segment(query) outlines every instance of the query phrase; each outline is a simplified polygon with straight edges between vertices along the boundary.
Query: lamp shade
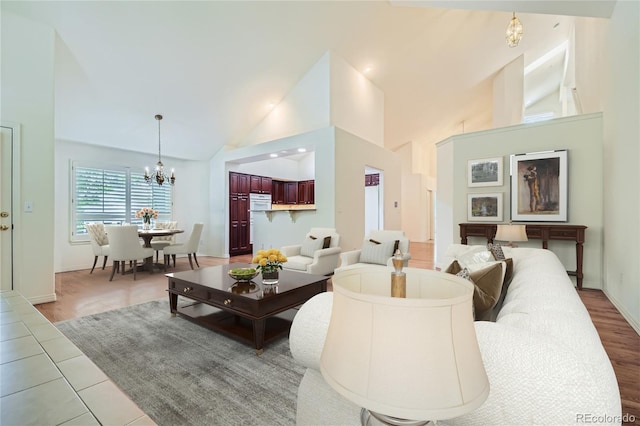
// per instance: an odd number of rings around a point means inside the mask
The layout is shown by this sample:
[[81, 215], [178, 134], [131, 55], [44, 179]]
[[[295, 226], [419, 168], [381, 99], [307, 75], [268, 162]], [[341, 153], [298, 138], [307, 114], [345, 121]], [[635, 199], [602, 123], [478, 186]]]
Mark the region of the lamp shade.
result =
[[390, 274], [384, 270], [373, 272], [363, 269], [339, 272], [333, 278], [333, 309], [320, 363], [321, 371], [328, 384], [347, 399], [371, 411], [388, 416], [411, 420], [438, 420], [460, 416], [480, 406], [488, 396], [489, 385], [476, 338], [472, 312], [473, 284], [467, 280], [442, 272], [406, 267], [406, 298], [390, 298]]
[[496, 240], [505, 241], [528, 241], [525, 225], [500, 224], [497, 225], [497, 229], [495, 237]]

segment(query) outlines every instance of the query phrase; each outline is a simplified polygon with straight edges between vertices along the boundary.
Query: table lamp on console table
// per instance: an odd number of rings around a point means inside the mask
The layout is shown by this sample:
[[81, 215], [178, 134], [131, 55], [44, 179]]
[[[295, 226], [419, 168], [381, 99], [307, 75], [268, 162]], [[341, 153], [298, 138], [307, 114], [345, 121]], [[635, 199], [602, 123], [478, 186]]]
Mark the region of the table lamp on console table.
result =
[[528, 241], [526, 230], [526, 225], [514, 225], [511, 223], [507, 224], [498, 224], [496, 234], [494, 239], [501, 241], [508, 241], [507, 246], [512, 247], [518, 247], [514, 242], [519, 242]]
[[489, 394], [489, 384], [483, 364], [476, 337], [472, 311], [473, 284], [468, 280], [442, 272], [408, 268], [406, 272], [406, 297], [392, 297], [388, 271], [362, 269], [337, 273], [333, 279], [333, 309], [320, 363], [322, 375], [330, 386], [344, 397], [362, 407], [361, 422], [366, 426], [373, 417], [384, 424], [397, 425], [425, 425], [431, 420], [442, 420], [460, 416], [482, 405]]

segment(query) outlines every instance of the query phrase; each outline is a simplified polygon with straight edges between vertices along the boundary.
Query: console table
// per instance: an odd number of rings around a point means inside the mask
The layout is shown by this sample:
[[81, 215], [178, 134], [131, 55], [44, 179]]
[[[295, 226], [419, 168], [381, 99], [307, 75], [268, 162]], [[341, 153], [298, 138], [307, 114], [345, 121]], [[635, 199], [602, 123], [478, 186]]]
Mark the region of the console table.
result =
[[[578, 289], [582, 289], [583, 274], [582, 270], [583, 264], [583, 245], [585, 238], [585, 232], [586, 226], [580, 225], [556, 224], [526, 224], [526, 231], [528, 239], [542, 239], [542, 248], [547, 249], [549, 240], [575, 241], [576, 245], [576, 271], [566, 271], [570, 276], [576, 276]], [[497, 228], [497, 224], [477, 223], [460, 223], [460, 231], [461, 243], [466, 245], [468, 236], [481, 237], [485, 237], [488, 243], [493, 243]]]

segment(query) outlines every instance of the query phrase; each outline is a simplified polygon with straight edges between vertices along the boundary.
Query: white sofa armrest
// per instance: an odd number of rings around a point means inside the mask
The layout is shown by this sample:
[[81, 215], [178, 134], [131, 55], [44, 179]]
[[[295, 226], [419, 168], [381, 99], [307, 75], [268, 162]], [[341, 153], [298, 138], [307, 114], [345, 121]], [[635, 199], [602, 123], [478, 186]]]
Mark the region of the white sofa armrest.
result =
[[281, 249], [282, 254], [287, 257], [300, 255], [300, 253], [302, 245], [292, 245], [288, 246], [283, 246]]
[[341, 248], [339, 247], [332, 247], [324, 249], [318, 250], [314, 253], [314, 259], [307, 269], [310, 274], [325, 275], [333, 274], [338, 265]]
[[342, 267], [354, 264], [359, 262], [360, 255], [361, 253], [361, 249], [357, 249], [359, 250], [354, 250], [341, 253], [340, 256], [341, 264], [340, 262], [340, 267]]
[[300, 365], [320, 371], [320, 358], [325, 341], [332, 310], [333, 298], [333, 292], [325, 292], [314, 296], [302, 305], [296, 314], [292, 323], [289, 336], [290, 348], [293, 357]]

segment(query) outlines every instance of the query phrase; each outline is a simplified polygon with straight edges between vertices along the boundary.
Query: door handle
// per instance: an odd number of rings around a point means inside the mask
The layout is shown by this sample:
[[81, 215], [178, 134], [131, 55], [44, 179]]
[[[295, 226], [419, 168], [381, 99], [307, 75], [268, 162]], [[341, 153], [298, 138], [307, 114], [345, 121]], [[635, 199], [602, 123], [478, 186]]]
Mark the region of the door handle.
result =
[[9, 229], [10, 228], [6, 225], [0, 225], [0, 231], [4, 231]]
[[0, 213], [0, 217], [5, 218], [9, 216], [9, 213], [5, 211], [4, 211]]

